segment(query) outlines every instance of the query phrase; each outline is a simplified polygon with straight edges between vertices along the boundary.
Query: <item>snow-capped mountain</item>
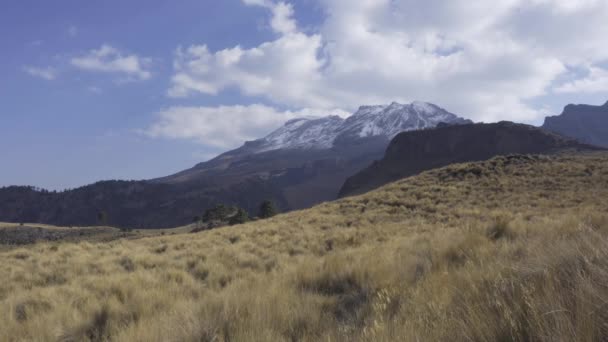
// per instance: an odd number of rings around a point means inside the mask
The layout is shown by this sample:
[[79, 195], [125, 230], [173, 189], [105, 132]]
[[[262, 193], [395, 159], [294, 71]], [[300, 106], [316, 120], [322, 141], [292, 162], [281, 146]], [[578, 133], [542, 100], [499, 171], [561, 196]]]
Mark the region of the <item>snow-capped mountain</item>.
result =
[[[383, 157], [391, 139], [401, 132], [435, 127], [441, 122], [454, 125], [470, 122], [432, 104], [416, 102], [409, 104], [394, 103], [382, 106], [362, 106], [352, 115], [346, 119], [336, 116], [299, 118], [288, 121], [281, 127], [263, 138], [247, 142], [239, 148], [224, 153], [211, 160], [198, 164], [190, 169], [152, 181], [172, 187], [182, 187], [187, 190], [179, 203], [182, 209], [186, 204], [192, 208], [203, 208], [210, 203], [216, 202], [234, 203], [255, 213], [260, 198], [272, 199], [284, 210], [299, 209], [335, 199], [345, 180]], [[196, 211], [189, 211], [181, 215], [179, 223], [195, 215]], [[154, 217], [154, 224], [169, 224]], [[176, 217], [172, 214], [162, 217]]]
[[400, 132], [424, 129], [436, 127], [439, 123], [454, 124], [462, 124], [471, 122], [432, 104], [421, 102], [414, 102], [410, 104], [401, 104], [394, 102], [389, 105], [365, 106], [360, 107], [353, 115], [345, 119], [335, 116], [331, 116], [319, 118], [301, 118], [288, 121], [285, 125], [267, 136], [251, 143], [250, 147], [254, 147], [254, 153], [258, 153], [282, 149], [330, 149], [338, 143], [343, 143], [363, 138], [380, 137], [390, 140]]
[[[0, 192], [0, 218], [10, 221], [42, 221], [62, 225], [92, 225], [99, 209], [107, 211], [114, 225], [128, 227], [143, 227], [156, 228], [185, 225], [204, 210], [220, 203], [237, 205], [254, 214], [263, 200], [271, 199], [284, 211], [309, 207], [322, 202], [334, 200], [347, 179], [383, 157], [391, 140], [400, 132], [434, 127], [441, 122], [452, 124], [466, 123], [467, 121], [432, 104], [416, 102], [404, 105], [395, 103], [384, 106], [364, 106], [346, 119], [335, 116], [293, 119], [264, 138], [249, 142], [240, 147], [172, 175], [151, 180], [132, 182], [102, 182], [54, 196], [50, 202], [49, 195], [22, 189], [14, 193], [10, 191]], [[30, 203], [26, 207], [45, 208], [34, 213], [22, 210], [22, 203]], [[64, 207], [78, 207], [76, 211], [59, 210]], [[14, 196], [21, 196], [19, 201], [13, 201]]]

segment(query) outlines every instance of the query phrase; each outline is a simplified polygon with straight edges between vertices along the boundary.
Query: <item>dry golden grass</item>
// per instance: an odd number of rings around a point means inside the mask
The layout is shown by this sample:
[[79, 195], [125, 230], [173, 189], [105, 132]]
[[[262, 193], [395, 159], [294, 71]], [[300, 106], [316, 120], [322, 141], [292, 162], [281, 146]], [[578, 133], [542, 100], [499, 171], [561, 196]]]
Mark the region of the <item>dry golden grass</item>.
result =
[[194, 234], [182, 234], [98, 243], [37, 244], [0, 253], [0, 341], [358, 341], [603, 341], [608, 337], [608, 155], [595, 155], [530, 158], [497, 158], [487, 162], [456, 165], [397, 182], [372, 193], [321, 205], [309, 210], [282, 215], [269, 220]]
[[190, 224], [183, 226], [174, 228], [158, 229], [138, 229], [134, 230], [137, 234], [141, 234], [141, 236], [149, 237], [153, 236], [164, 235], [171, 235], [187, 233], [191, 232], [191, 231], [199, 226], [196, 224]]

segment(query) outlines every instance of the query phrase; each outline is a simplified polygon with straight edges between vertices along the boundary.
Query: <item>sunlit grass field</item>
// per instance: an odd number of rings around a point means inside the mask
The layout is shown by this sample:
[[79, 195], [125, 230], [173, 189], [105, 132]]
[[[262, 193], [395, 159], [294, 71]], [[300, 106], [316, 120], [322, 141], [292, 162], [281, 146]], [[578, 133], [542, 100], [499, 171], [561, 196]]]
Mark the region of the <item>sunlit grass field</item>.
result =
[[117, 240], [103, 243], [41, 243], [0, 252], [0, 341], [447, 341], [600, 341], [608, 339], [608, 154], [591, 154], [575, 156], [546, 157], [524, 156], [500, 157], [484, 162], [454, 165], [390, 184], [374, 192], [243, 225], [190, 234], [182, 227], [178, 234]]

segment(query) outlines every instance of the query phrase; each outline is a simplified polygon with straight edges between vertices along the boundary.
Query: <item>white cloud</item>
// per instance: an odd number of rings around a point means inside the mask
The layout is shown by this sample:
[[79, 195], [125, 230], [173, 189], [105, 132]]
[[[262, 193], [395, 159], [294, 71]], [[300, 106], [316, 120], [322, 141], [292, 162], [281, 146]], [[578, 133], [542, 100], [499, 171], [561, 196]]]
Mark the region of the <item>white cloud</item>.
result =
[[131, 80], [146, 80], [151, 78], [152, 74], [148, 69], [152, 61], [148, 58], [143, 58], [133, 54], [126, 54], [115, 48], [109, 45], [105, 44], [98, 49], [93, 49], [83, 56], [71, 58], [71, 64], [76, 67], [83, 70], [90, 71], [113, 73], [125, 75]]
[[141, 133], [154, 138], [160, 137], [172, 139], [183, 139], [192, 140], [214, 148], [234, 148], [242, 145], [244, 141], [253, 140], [264, 136], [283, 124], [286, 120], [304, 116], [347, 115], [347, 113], [338, 110], [330, 111], [317, 111], [310, 109], [305, 109], [296, 112], [290, 111], [279, 111], [271, 107], [259, 104], [245, 106], [193, 107], [171, 107], [160, 112], [156, 122]]
[[571, 67], [596, 64], [608, 59], [608, 47], [605, 43], [608, 30], [605, 20], [608, 16], [608, 2], [603, 0], [506, 0], [484, 1], [456, 0], [318, 0], [325, 13], [325, 20], [314, 34], [299, 29], [294, 18], [294, 9], [289, 3], [267, 0], [243, 0], [245, 4], [266, 7], [272, 15], [269, 25], [279, 37], [247, 50], [239, 46], [211, 52], [204, 44], [178, 49], [175, 55], [175, 72], [168, 94], [180, 98], [198, 93], [217, 94], [228, 88], [236, 88], [246, 95], [266, 98], [274, 103], [294, 108], [300, 107], [353, 109], [362, 104], [387, 103], [394, 100], [405, 102], [416, 100], [431, 101], [476, 120], [491, 121], [506, 119], [530, 122], [541, 119], [545, 110], [528, 104], [542, 96], [552, 93], [557, 79]]
[[58, 73], [55, 69], [51, 67], [47, 67], [41, 68], [39, 67], [25, 66], [22, 70], [32, 76], [41, 78], [47, 80], [52, 80], [56, 79]]
[[291, 33], [296, 31], [296, 23], [293, 17], [294, 13], [293, 6], [285, 2], [280, 2], [276, 3], [270, 0], [242, 0], [246, 5], [255, 6], [259, 6], [267, 8], [272, 12], [272, 17], [270, 25], [273, 30], [278, 33]]
[[275, 32], [285, 34], [292, 33], [296, 31], [296, 23], [293, 18], [294, 12], [292, 5], [281, 2], [271, 7], [273, 14], [271, 22], [271, 26]]
[[554, 91], [558, 93], [593, 93], [608, 92], [608, 70], [597, 67], [590, 67], [588, 75], [584, 78], [572, 81], [559, 86]]

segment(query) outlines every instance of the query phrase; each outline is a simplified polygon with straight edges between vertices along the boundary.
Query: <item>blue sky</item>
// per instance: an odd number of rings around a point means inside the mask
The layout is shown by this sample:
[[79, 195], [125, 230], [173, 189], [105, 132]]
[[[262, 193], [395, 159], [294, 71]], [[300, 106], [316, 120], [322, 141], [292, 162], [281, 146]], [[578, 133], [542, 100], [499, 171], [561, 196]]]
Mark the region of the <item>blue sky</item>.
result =
[[166, 175], [189, 167], [246, 141], [264, 135], [286, 120], [301, 115], [349, 114], [360, 105], [419, 100], [434, 102], [454, 112], [479, 121], [511, 120], [539, 125], [546, 114], [557, 114], [569, 102], [603, 104], [608, 98], [608, 50], [606, 46], [608, 6], [604, 1], [584, 0], [575, 3], [565, 0], [499, 0], [491, 6], [478, 5], [471, 8], [470, 1], [374, 0], [312, 0], [290, 1], [256, 0], [105, 1], [101, 2], [8, 0], [0, 5], [0, 146], [0, 185], [32, 185], [53, 189], [70, 188], [103, 179], [143, 179]]
[[[165, 96], [171, 74], [173, 53], [177, 46], [203, 42], [215, 49], [236, 45], [252, 46], [272, 37], [272, 31], [257, 28], [265, 14], [262, 9], [245, 6], [238, 0], [208, 1], [193, 0], [173, 1], [113, 1], [93, 2], [71, 1], [20, 1], [3, 2], [0, 14], [0, 39], [5, 47], [0, 56], [0, 154], [6, 162], [0, 170], [0, 184], [30, 184], [56, 189], [78, 186], [100, 179], [136, 179], [162, 176], [191, 166], [219, 150], [190, 141], [149, 139], [133, 132], [151, 123], [155, 113], [176, 103], [187, 105], [212, 105], [240, 103], [247, 100], [229, 93], [219, 95], [175, 100]], [[125, 51], [152, 58], [152, 78], [148, 81], [135, 81], [121, 84], [121, 75], [83, 72], [68, 66], [70, 58], [98, 48], [104, 43]], [[55, 80], [47, 80], [27, 74], [23, 69], [27, 66], [56, 69]]]

